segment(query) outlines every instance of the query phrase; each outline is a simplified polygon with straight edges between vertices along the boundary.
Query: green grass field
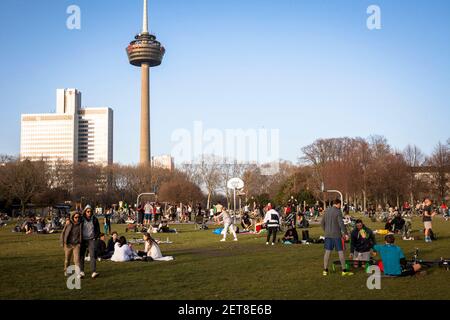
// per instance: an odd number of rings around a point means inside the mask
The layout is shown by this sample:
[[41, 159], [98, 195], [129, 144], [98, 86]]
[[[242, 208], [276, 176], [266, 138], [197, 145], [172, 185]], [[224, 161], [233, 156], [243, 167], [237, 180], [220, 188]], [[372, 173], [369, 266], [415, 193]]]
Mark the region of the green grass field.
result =
[[[379, 299], [450, 299], [450, 272], [437, 268], [430, 269], [426, 276], [400, 279], [382, 278], [381, 290], [370, 290], [366, 288], [367, 274], [359, 270], [353, 277], [343, 277], [338, 273], [333, 273], [328, 277], [322, 277], [323, 245], [266, 246], [263, 235], [241, 235], [237, 243], [231, 242], [221, 243], [219, 236], [213, 234], [212, 230], [196, 231], [193, 225], [174, 226], [181, 232], [167, 236], [175, 243], [161, 246], [164, 255], [173, 255], [176, 260], [171, 262], [142, 262], [114, 263], [106, 260], [98, 263], [99, 279], [87, 278], [82, 281], [82, 290], [69, 290], [66, 286], [66, 279], [63, 274], [63, 251], [59, 244], [59, 234], [49, 235], [28, 235], [11, 233], [12, 224], [0, 229], [0, 299], [173, 299], [180, 300], [223, 299]], [[430, 244], [424, 243], [422, 234], [419, 241], [403, 241], [399, 238], [397, 242], [403, 249], [408, 259], [416, 247], [420, 249], [421, 258], [436, 259], [442, 256], [450, 258], [450, 222], [446, 222], [439, 217], [434, 220], [434, 229], [440, 239]], [[141, 235], [132, 233], [124, 234], [125, 225], [117, 225], [112, 228], [130, 239]], [[310, 230], [310, 235], [315, 238], [321, 235], [320, 226], [313, 226]], [[420, 218], [414, 218], [414, 230], [421, 228]], [[373, 229], [381, 229], [382, 223], [366, 223]], [[155, 237], [164, 240], [168, 237], [164, 234]], [[332, 260], [337, 260], [337, 254], [333, 253]], [[86, 263], [87, 276], [90, 264]]]

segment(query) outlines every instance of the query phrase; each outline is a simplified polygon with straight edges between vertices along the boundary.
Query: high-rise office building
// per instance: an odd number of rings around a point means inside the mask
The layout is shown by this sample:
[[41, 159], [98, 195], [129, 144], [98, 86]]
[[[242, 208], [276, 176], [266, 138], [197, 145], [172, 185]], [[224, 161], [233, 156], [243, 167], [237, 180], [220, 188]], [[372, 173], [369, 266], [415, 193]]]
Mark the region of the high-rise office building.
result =
[[152, 157], [152, 166], [155, 167], [165, 169], [172, 171], [175, 169], [174, 160], [174, 158], [170, 155], [162, 155], [160, 156], [156, 156]]
[[40, 160], [55, 162], [59, 160], [70, 162], [86, 162], [104, 165], [112, 164], [113, 160], [113, 112], [111, 108], [81, 108], [81, 93], [76, 89], [57, 89], [56, 114], [23, 114], [21, 118], [21, 148], [20, 155], [21, 159]]

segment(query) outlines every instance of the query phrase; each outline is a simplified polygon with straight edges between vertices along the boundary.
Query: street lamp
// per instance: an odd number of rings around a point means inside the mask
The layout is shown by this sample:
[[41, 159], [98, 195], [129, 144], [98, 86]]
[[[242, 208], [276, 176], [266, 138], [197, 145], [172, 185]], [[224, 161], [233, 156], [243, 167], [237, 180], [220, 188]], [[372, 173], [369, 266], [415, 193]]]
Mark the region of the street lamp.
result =
[[325, 190], [325, 187], [323, 181], [321, 184], [321, 190], [322, 192], [331, 193], [338, 193], [340, 197], [342, 205], [341, 207], [341, 211], [342, 211], [342, 207], [344, 203], [343, 193], [338, 190]]

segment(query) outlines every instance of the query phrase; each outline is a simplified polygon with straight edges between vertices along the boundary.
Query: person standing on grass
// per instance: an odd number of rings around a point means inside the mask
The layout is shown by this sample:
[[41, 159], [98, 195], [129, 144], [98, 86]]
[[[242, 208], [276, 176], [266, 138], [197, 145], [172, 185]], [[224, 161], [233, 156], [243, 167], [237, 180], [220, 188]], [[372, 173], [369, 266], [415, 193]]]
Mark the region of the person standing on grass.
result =
[[112, 209], [110, 209], [106, 211], [104, 218], [104, 232], [106, 235], [111, 234], [111, 225]]
[[64, 249], [65, 254], [64, 267], [64, 275], [67, 276], [67, 269], [70, 262], [71, 256], [73, 256], [73, 261], [76, 267], [80, 268], [80, 245], [82, 241], [82, 230], [80, 220], [80, 214], [76, 211], [71, 217], [68, 223], [66, 223], [61, 234], [61, 243]]
[[265, 215], [264, 222], [263, 222], [267, 229], [268, 233], [267, 238], [266, 245], [269, 245], [269, 240], [273, 234], [272, 245], [275, 245], [276, 240], [276, 236], [280, 225], [280, 217], [278, 212], [272, 208], [271, 204], [270, 203], [267, 207], [267, 211]]
[[425, 236], [425, 242], [430, 243], [432, 242], [431, 236], [432, 224], [432, 219], [436, 214], [432, 207], [432, 202], [429, 198], [425, 198], [423, 205], [424, 206], [423, 213], [424, 232]]
[[233, 220], [230, 215], [228, 211], [222, 208], [222, 210], [220, 214], [216, 217], [217, 221], [223, 220], [224, 228], [222, 232], [223, 234], [223, 238], [220, 242], [225, 242], [226, 240], [227, 234], [230, 230], [234, 237], [234, 241], [238, 241], [236, 233], [234, 223], [233, 225]]
[[218, 216], [221, 215], [224, 209], [224, 208], [220, 201], [214, 206], [213, 206], [212, 210], [214, 211], [212, 218], [216, 224], [220, 222]]
[[150, 225], [150, 223], [153, 211], [153, 207], [151, 206], [150, 202], [146, 202], [146, 203], [144, 207], [144, 225], [146, 226]]
[[99, 239], [100, 232], [100, 228], [98, 220], [93, 214], [91, 206], [87, 205], [83, 211], [82, 224], [82, 241], [80, 249], [80, 270], [81, 268], [80, 276], [83, 277], [85, 276], [84, 269], [84, 261], [85, 255], [87, 250], [89, 250], [90, 264], [92, 274], [92, 278], [95, 278], [99, 275], [96, 271], [96, 261], [95, 256], [96, 244], [96, 240]]
[[346, 269], [346, 263], [344, 253], [344, 243], [343, 238], [348, 241], [349, 237], [343, 220], [341, 209], [341, 200], [337, 199], [333, 203], [332, 207], [327, 209], [321, 220], [321, 226], [325, 233], [325, 243], [324, 266], [323, 275], [328, 277], [328, 266], [331, 253], [334, 249], [338, 251], [339, 259], [341, 263], [342, 269], [342, 276], [350, 276], [354, 274], [350, 272]]

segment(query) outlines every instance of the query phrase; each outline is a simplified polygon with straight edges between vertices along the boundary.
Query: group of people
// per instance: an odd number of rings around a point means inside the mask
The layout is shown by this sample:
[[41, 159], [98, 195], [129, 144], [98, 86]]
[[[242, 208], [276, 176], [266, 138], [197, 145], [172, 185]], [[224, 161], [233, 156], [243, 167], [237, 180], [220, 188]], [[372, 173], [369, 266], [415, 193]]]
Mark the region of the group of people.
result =
[[[295, 226], [304, 226], [306, 220], [322, 218], [320, 223], [325, 233], [323, 242], [325, 247], [323, 276], [328, 275], [328, 268], [331, 251], [337, 250], [341, 264], [343, 276], [353, 275], [351, 271], [346, 269], [345, 250], [345, 242], [350, 240], [350, 258], [356, 267], [368, 262], [373, 255], [379, 254], [383, 262], [385, 274], [395, 276], [416, 274], [420, 269], [420, 265], [406, 265], [402, 250], [394, 244], [395, 240], [394, 233], [404, 233], [411, 228], [411, 223], [398, 211], [392, 210], [384, 228], [390, 232], [385, 238], [385, 245], [376, 244], [374, 232], [364, 225], [363, 220], [355, 220], [353, 230], [349, 231], [344, 222], [341, 200], [335, 200], [332, 206], [324, 212], [320, 206], [305, 207], [301, 211], [296, 201], [289, 200], [286, 206], [277, 210], [270, 203], [264, 207], [257, 206], [251, 213], [248, 204], [244, 208], [244, 212], [239, 218], [244, 233], [254, 227], [256, 232], [258, 227], [267, 229], [266, 245], [275, 245], [280, 228], [284, 222], [288, 227], [281, 241], [286, 244], [301, 243]], [[114, 213], [112, 209], [105, 211], [102, 234], [100, 230], [100, 224], [91, 207], [87, 206], [82, 212], [74, 212], [67, 220], [61, 235], [61, 240], [65, 253], [64, 269], [65, 273], [72, 257], [76, 266], [80, 268], [79, 277], [84, 277], [85, 261], [90, 261], [91, 278], [97, 278], [96, 261], [108, 259], [117, 262], [140, 260], [148, 261], [155, 260], [171, 261], [174, 257], [163, 257], [158, 244], [148, 232], [143, 233], [144, 251], [135, 250], [125, 237], [111, 231], [111, 218]], [[140, 205], [137, 210], [137, 222], [149, 228], [159, 222], [158, 232], [173, 232], [168, 226], [168, 221], [191, 221], [191, 214], [204, 217], [205, 213], [200, 203], [194, 208], [193, 206], [171, 205], [165, 208], [158, 202], [147, 202]], [[224, 225], [221, 241], [226, 241], [229, 233], [233, 236], [233, 241], [238, 241], [234, 216], [219, 202], [211, 211], [213, 220]], [[426, 197], [421, 208], [426, 243], [432, 241], [432, 219], [437, 214], [430, 199]], [[45, 224], [43, 219], [30, 217], [21, 226], [25, 233], [38, 232], [49, 232], [51, 226]], [[105, 241], [106, 234], [111, 236], [107, 245]], [[449, 208], [440, 208], [444, 211]]]
[[62, 225], [57, 217], [49, 218], [47, 219], [43, 217], [32, 215], [26, 217], [23, 221], [19, 221], [18, 225], [13, 229], [13, 232], [22, 232], [26, 234], [31, 234], [35, 233], [40, 234], [51, 234], [57, 231], [62, 229], [63, 225]]
[[350, 241], [351, 245], [350, 250], [350, 258], [356, 263], [355, 268], [361, 264], [368, 262], [372, 256], [380, 255], [383, 267], [383, 271], [385, 275], [397, 277], [402, 276], [410, 276], [415, 274], [420, 271], [421, 265], [417, 263], [412, 264], [408, 264], [401, 248], [395, 245], [395, 236], [391, 233], [385, 236], [385, 245], [376, 244], [374, 233], [363, 224], [362, 220], [358, 220], [352, 233], [349, 235], [345, 226], [341, 209], [341, 200], [335, 200], [333, 206], [326, 210], [321, 222], [321, 225], [325, 233], [325, 243], [324, 266], [323, 275], [328, 277], [329, 273], [328, 265], [330, 257], [333, 250], [337, 251], [342, 268], [342, 276], [350, 276], [354, 274], [348, 270], [344, 253], [345, 247], [345, 241]]
[[97, 261], [104, 259], [109, 259], [115, 262], [122, 262], [134, 260], [143, 260], [147, 261], [156, 260], [165, 261], [172, 260], [172, 257], [163, 257], [161, 251], [157, 242], [147, 233], [143, 234], [144, 245], [144, 251], [137, 251], [127, 242], [126, 238], [117, 234], [118, 233], [113, 231], [107, 245], [105, 242], [105, 234], [100, 232], [100, 224], [98, 219], [93, 212], [92, 207], [88, 205], [81, 213], [77, 211], [71, 214], [70, 218], [67, 219], [61, 234], [60, 240], [65, 252], [64, 267], [64, 272], [67, 277], [67, 270], [71, 260], [79, 268], [78, 277], [81, 278], [85, 277], [85, 260], [90, 262], [91, 277], [95, 278], [99, 276], [97, 269]]
[[10, 219], [9, 216], [3, 213], [0, 213], [0, 227], [6, 226]]
[[171, 222], [187, 223], [193, 221], [193, 215], [207, 215], [199, 202], [196, 206], [189, 204], [185, 205], [181, 204], [152, 202], [148, 201], [139, 205], [136, 210], [136, 219], [138, 224], [146, 226], [149, 226], [158, 222], [163, 219], [165, 219]]

